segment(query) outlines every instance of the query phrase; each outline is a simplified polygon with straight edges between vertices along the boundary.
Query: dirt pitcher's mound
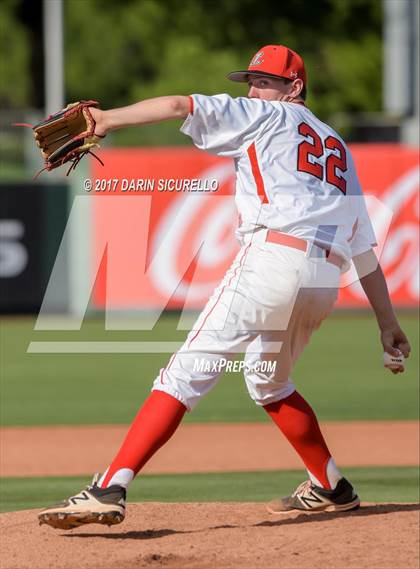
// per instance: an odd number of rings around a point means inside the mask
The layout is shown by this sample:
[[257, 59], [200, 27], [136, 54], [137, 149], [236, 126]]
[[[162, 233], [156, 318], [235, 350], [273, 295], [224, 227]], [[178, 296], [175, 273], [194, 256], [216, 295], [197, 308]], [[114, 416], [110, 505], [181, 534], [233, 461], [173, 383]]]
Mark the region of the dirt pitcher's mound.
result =
[[37, 525], [36, 510], [8, 513], [0, 516], [2, 551], [1, 569], [97, 569], [132, 569], [136, 568], [203, 569], [254, 569], [259, 566], [268, 569], [311, 569], [318, 567], [335, 569], [392, 568], [418, 569], [418, 521], [420, 508], [418, 504], [397, 504], [365, 505], [358, 511], [347, 513], [292, 514], [273, 516], [265, 512], [264, 504], [257, 503], [199, 503], [189, 504], [146, 503], [129, 505], [127, 520], [121, 525], [110, 528], [94, 525], [65, 532]]

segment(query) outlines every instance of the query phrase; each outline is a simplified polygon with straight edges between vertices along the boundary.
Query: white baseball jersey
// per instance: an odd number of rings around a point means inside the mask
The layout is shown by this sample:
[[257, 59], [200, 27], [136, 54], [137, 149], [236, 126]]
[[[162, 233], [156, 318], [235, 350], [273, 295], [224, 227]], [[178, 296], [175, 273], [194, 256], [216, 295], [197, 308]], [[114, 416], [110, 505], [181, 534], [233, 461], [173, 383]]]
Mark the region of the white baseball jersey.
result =
[[241, 222], [238, 232], [239, 237], [262, 227], [280, 231], [311, 241], [340, 255], [347, 261], [352, 257], [369, 250], [375, 244], [375, 236], [369, 219], [351, 155], [345, 143], [334, 130], [319, 120], [305, 105], [241, 97], [235, 98], [223, 94], [215, 96], [192, 95], [192, 110], [180, 130], [190, 136], [197, 147], [220, 156], [232, 157], [235, 161], [236, 179], [236, 200]]
[[[209, 96], [193, 95], [191, 112], [180, 130], [192, 138], [198, 148], [234, 159], [236, 172], [236, 200], [242, 222], [238, 232], [242, 246], [222, 281], [205, 306], [184, 344], [160, 372], [152, 388], [164, 391], [183, 402], [190, 411], [216, 384], [226, 362], [240, 352], [245, 351], [243, 372], [250, 396], [260, 406], [288, 397], [295, 389], [291, 376], [294, 365], [308, 342], [312, 333], [330, 313], [336, 300], [340, 276], [340, 267], [328, 261], [324, 249], [331, 249], [346, 260], [371, 248], [375, 240], [350, 154], [340, 137], [302, 105], [243, 98], [234, 99], [226, 95]], [[313, 246], [303, 251], [267, 240], [268, 230], [275, 230], [313, 242]], [[263, 367], [266, 362], [275, 367]]]

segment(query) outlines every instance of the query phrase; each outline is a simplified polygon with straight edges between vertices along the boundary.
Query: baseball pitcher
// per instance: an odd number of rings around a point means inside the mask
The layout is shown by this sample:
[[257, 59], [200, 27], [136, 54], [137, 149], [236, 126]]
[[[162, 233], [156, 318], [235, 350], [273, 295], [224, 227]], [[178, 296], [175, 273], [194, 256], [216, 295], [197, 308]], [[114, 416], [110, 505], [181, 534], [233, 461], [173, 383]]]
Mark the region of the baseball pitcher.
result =
[[[68, 529], [87, 523], [116, 524], [124, 520], [126, 491], [132, 480], [150, 458], [173, 434], [183, 418], [217, 382], [222, 369], [217, 363], [231, 359], [239, 352], [245, 352], [244, 377], [250, 397], [265, 410], [300, 456], [309, 476], [290, 496], [274, 500], [267, 506], [271, 513], [298, 511], [347, 511], [359, 507], [359, 498], [349, 481], [344, 478], [332, 457], [311, 407], [298, 392], [291, 377], [294, 366], [313, 333], [332, 310], [337, 294], [341, 272], [346, 271], [352, 259], [359, 274], [361, 284], [376, 315], [384, 350], [393, 361], [391, 372], [396, 373], [404, 371], [403, 357], [409, 357], [410, 345], [394, 314], [383, 273], [373, 251], [375, 239], [351, 155], [344, 141], [332, 128], [318, 119], [306, 105], [307, 79], [302, 58], [288, 47], [268, 44], [257, 52], [246, 70], [229, 73], [229, 80], [248, 83], [248, 95], [237, 99], [225, 94], [216, 95], [166, 96], [142, 101], [127, 107], [104, 111], [96, 106], [83, 106], [92, 120], [89, 133], [95, 143], [115, 129], [177, 119], [184, 120], [181, 129], [199, 149], [234, 159], [236, 175], [236, 200], [240, 222], [237, 233], [241, 248], [222, 281], [208, 301], [181, 349], [173, 355], [154, 381], [152, 391], [138, 412], [119, 451], [105, 472], [94, 477], [92, 484], [78, 494], [42, 511], [38, 520], [55, 528]], [[208, 361], [210, 365], [197, 370], [196, 359]], [[275, 362], [275, 366], [258, 365], [265, 361]], [[83, 135], [78, 145], [86, 150]]]

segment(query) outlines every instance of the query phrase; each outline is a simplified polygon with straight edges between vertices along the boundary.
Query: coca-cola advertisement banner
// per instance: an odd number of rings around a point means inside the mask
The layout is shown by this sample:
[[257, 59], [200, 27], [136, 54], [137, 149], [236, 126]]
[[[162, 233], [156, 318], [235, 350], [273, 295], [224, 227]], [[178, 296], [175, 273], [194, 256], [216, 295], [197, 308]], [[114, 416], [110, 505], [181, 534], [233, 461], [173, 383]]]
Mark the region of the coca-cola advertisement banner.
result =
[[[232, 160], [213, 156], [192, 148], [176, 148], [106, 149], [100, 153], [105, 167], [92, 163], [92, 183], [85, 187], [92, 201], [93, 235], [91, 258], [92, 280], [96, 280], [93, 297], [94, 308], [107, 310], [201, 308], [223, 276], [239, 248], [234, 232], [238, 222], [234, 199], [235, 170]], [[386, 275], [393, 302], [400, 306], [417, 306], [419, 294], [419, 154], [417, 149], [395, 144], [364, 144], [351, 147], [378, 242], [377, 252]], [[343, 274], [338, 305], [343, 306], [363, 306], [368, 303], [353, 271]]]

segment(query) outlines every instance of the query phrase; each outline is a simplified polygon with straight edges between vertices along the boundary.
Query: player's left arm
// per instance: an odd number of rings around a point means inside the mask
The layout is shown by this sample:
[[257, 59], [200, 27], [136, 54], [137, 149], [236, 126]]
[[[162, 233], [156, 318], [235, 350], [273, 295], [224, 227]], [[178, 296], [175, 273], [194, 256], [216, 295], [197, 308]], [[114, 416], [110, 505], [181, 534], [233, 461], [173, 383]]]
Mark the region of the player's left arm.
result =
[[103, 110], [96, 108], [90, 108], [92, 116], [95, 121], [95, 134], [103, 136], [111, 131], [122, 128], [132, 126], [139, 126], [147, 124], [151, 124], [173, 119], [185, 119], [190, 112], [191, 106], [191, 101], [189, 96], [163, 96], [144, 100], [129, 106], [107, 110]]
[[376, 317], [381, 333], [381, 341], [385, 352], [398, 357], [398, 350], [400, 350], [405, 358], [409, 357], [411, 348], [407, 337], [401, 328], [396, 317], [390, 298], [385, 278], [381, 267], [373, 250], [371, 249], [353, 258], [354, 263], [359, 276], [362, 287], [375, 313]]

